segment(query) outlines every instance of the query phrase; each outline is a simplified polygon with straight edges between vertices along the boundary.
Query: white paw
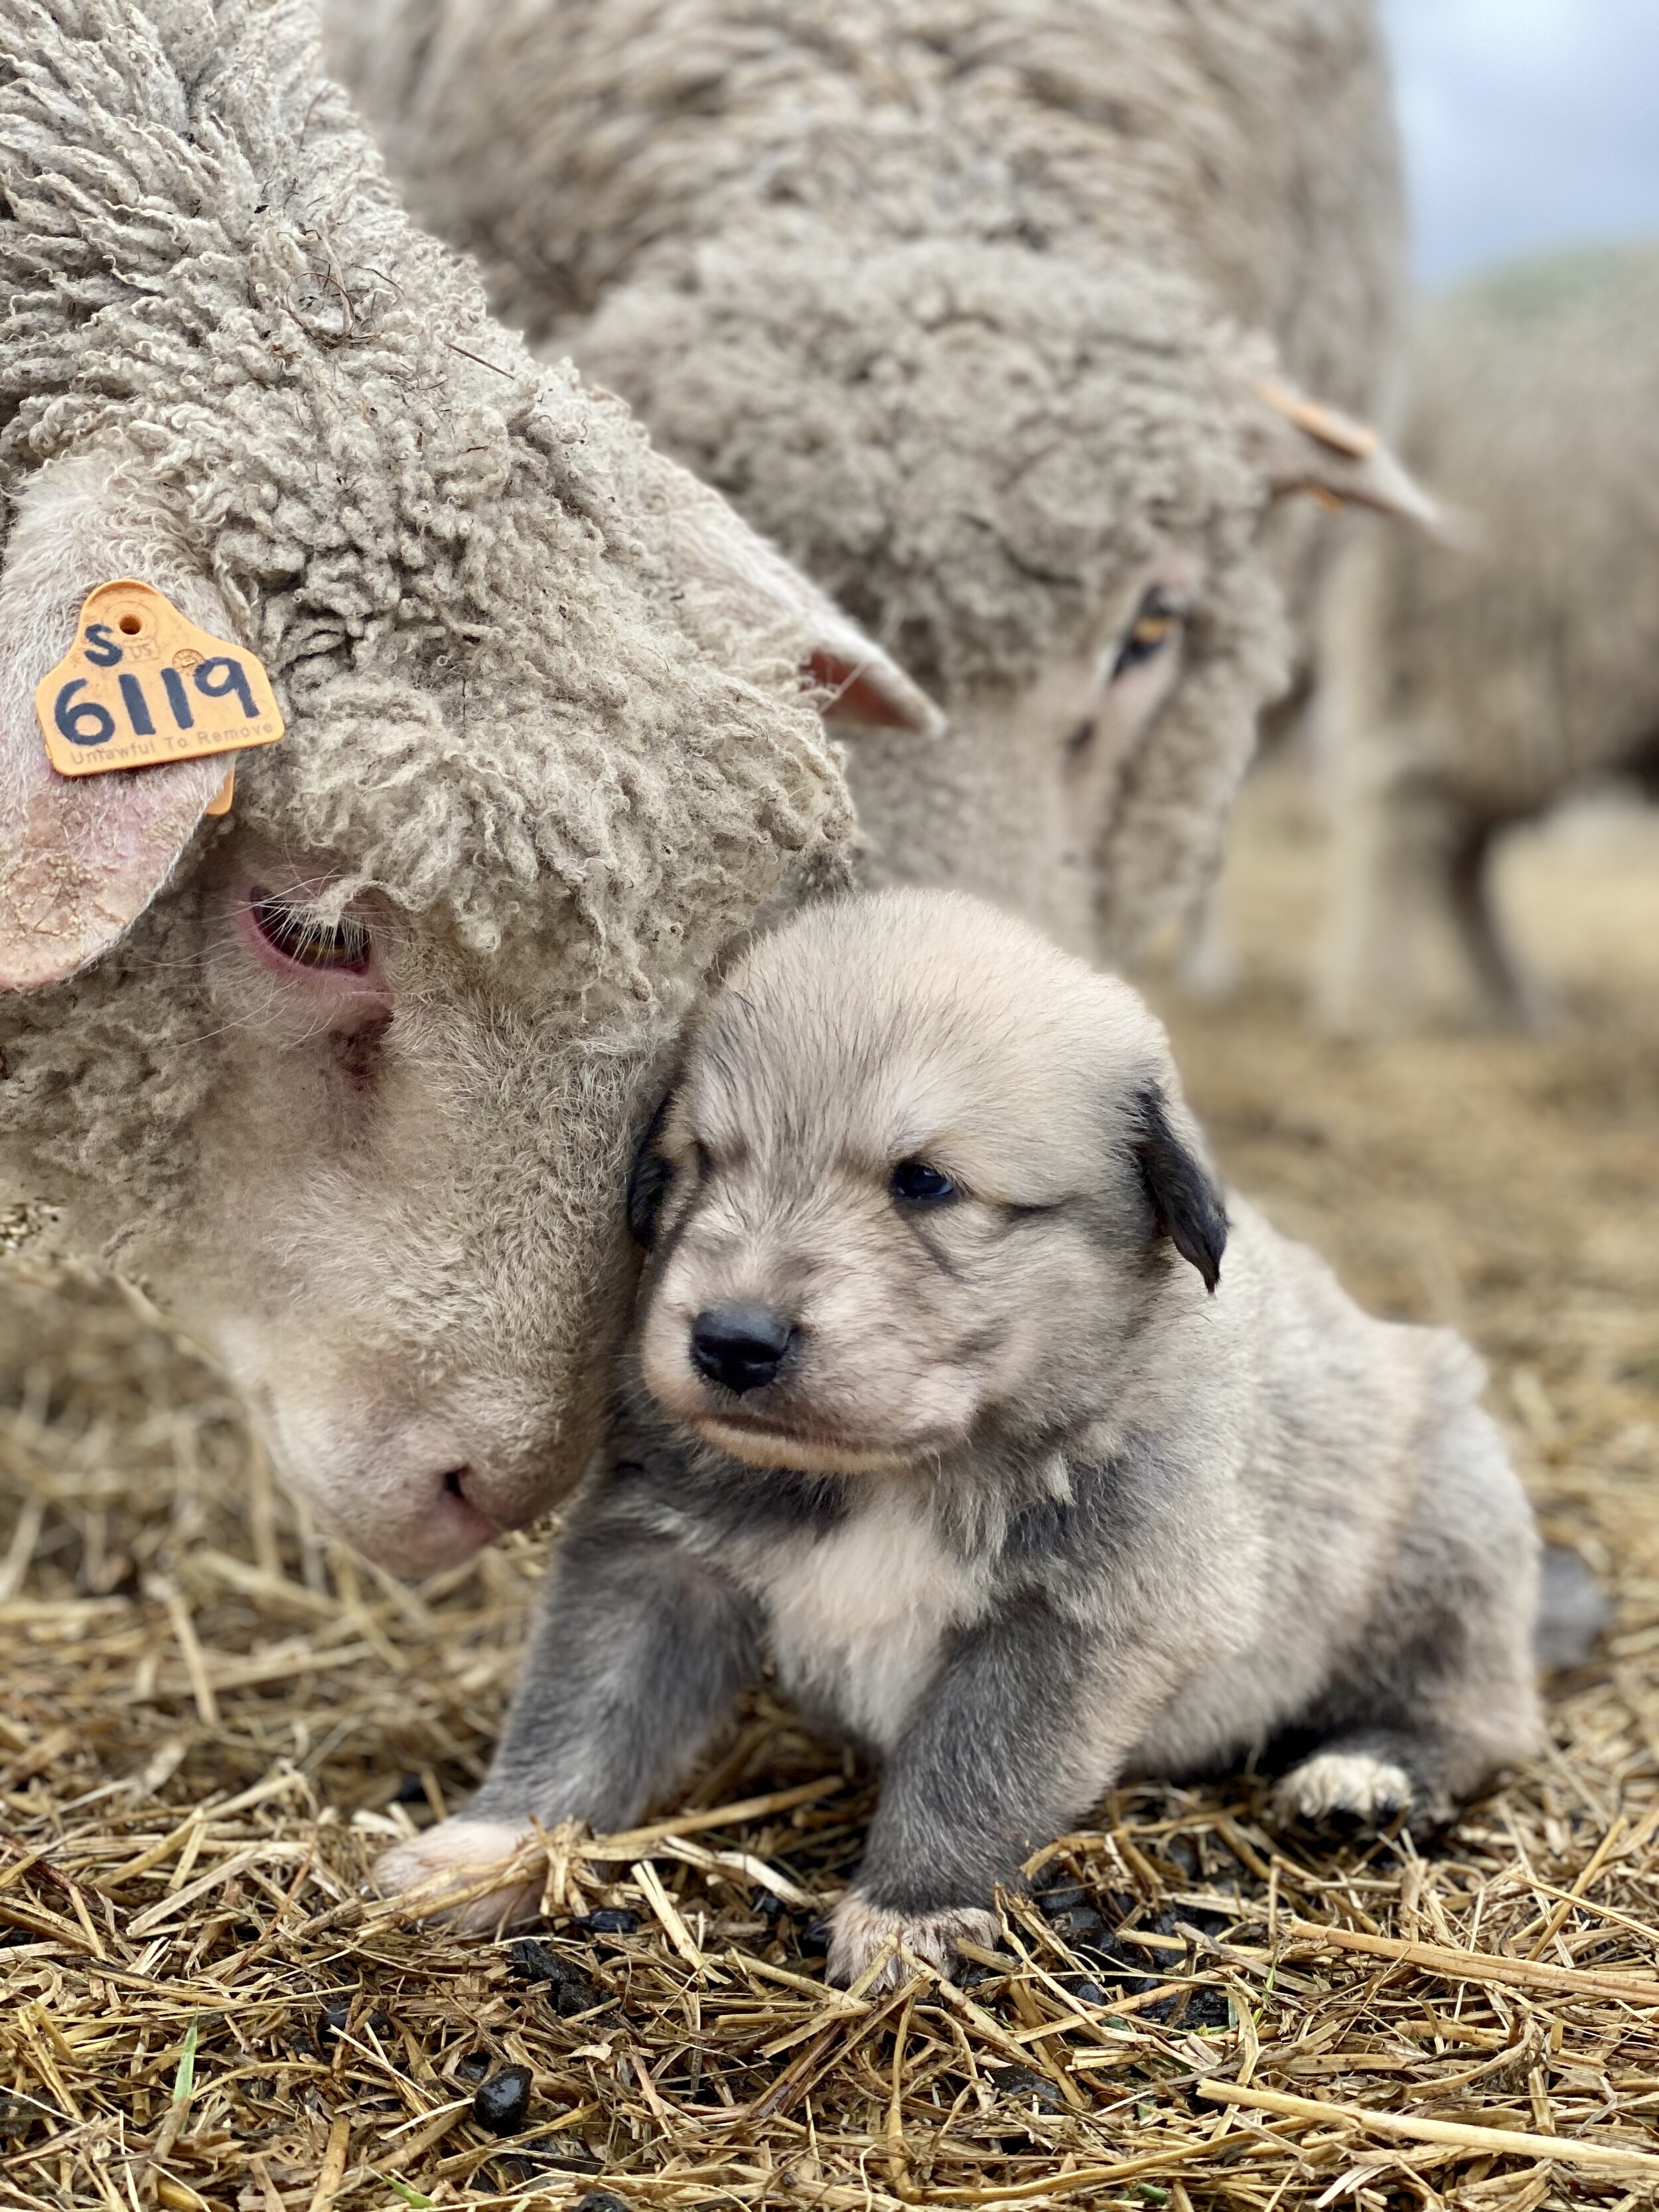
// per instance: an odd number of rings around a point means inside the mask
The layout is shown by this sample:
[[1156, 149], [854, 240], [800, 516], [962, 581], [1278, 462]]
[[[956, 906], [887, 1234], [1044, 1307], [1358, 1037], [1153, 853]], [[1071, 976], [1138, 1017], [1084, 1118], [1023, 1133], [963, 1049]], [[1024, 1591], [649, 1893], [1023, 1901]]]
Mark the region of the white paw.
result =
[[1280, 1817], [1316, 1822], [1338, 1814], [1350, 1815], [1372, 1825], [1382, 1825], [1412, 1807], [1413, 1792], [1411, 1778], [1401, 1765], [1368, 1753], [1333, 1750], [1314, 1754], [1290, 1771], [1278, 1785], [1274, 1801]]
[[397, 1896], [411, 1918], [441, 1920], [458, 1929], [480, 1931], [533, 1917], [539, 1908], [545, 1869], [535, 1850], [535, 1831], [507, 1822], [473, 1821], [454, 1817], [381, 1854], [374, 1865], [374, 1880], [384, 1896]]
[[[857, 1983], [893, 1938], [942, 1974], [949, 1975], [957, 1962], [958, 1944], [964, 1940], [988, 1948], [994, 1944], [1000, 1930], [994, 1913], [974, 1907], [949, 1908], [928, 1914], [911, 1915], [875, 1905], [852, 1889], [842, 1899], [832, 1914], [828, 1979], [846, 1987]], [[908, 1977], [908, 1969], [895, 1948], [869, 1986], [872, 1992], [894, 1988]]]

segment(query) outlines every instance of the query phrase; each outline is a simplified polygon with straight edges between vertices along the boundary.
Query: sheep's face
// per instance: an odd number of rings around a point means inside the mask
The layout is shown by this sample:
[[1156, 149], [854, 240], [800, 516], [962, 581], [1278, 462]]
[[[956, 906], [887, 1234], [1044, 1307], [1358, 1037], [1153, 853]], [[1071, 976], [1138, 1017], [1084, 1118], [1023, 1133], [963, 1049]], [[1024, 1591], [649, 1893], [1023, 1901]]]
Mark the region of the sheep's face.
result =
[[[1147, 1012], [1121, 982], [1095, 975], [1023, 927], [962, 896], [896, 891], [806, 913], [750, 952], [699, 1024], [635, 1176], [635, 1218], [654, 1243], [639, 1325], [639, 1372], [656, 1400], [708, 1444], [759, 1467], [872, 1474], [934, 1460], [996, 1428], [1052, 1436], [1110, 1406], [1138, 1316], [1172, 1276], [1158, 1232], [1178, 1214], [1203, 1221], [1191, 1255], [1212, 1281], [1224, 1229], [1204, 1170], [1175, 1131], [1167, 1048]], [[1202, 1306], [1202, 1289], [1182, 1271], [1179, 1294]]]
[[1202, 608], [1206, 565], [1195, 550], [1176, 547], [1137, 567], [1089, 629], [1025, 684], [967, 684], [954, 701], [946, 744], [951, 756], [933, 777], [933, 803], [916, 803], [927, 788], [915, 747], [878, 730], [859, 733], [848, 751], [848, 776], [861, 819], [871, 826], [870, 879], [966, 887], [1036, 922], [1067, 950], [1088, 956], [1097, 944], [1100, 834], [1112, 815], [1139, 749], [1182, 678], [1188, 621]]
[[[57, 1206], [66, 1242], [138, 1275], [242, 1386], [280, 1470], [365, 1553], [404, 1571], [439, 1567], [555, 1501], [584, 1471], [632, 1276], [622, 1197], [647, 1073], [699, 974], [757, 910], [836, 872], [851, 812], [814, 701], [876, 695], [896, 720], [932, 713], [892, 665], [720, 505], [620, 428], [608, 450], [592, 404], [565, 378], [534, 384], [536, 439], [563, 408], [572, 424], [553, 469], [533, 439], [478, 405], [458, 414], [447, 352], [443, 407], [423, 447], [399, 405], [361, 410], [360, 483], [413, 502], [400, 550], [441, 526], [491, 550], [465, 573], [396, 557], [310, 570], [307, 588], [273, 603], [258, 580], [292, 556], [234, 452], [198, 523], [141, 456], [75, 455], [41, 471], [17, 502], [0, 581], [0, 1197]], [[66, 780], [48, 763], [33, 715], [33, 689], [63, 652], [88, 591], [112, 573], [146, 576], [216, 636], [258, 632], [289, 723], [283, 742], [240, 757], [229, 819], [203, 825], [222, 759]], [[640, 533], [608, 561], [564, 477], [585, 439], [620, 472], [592, 501]], [[220, 498], [244, 500], [242, 623], [193, 550], [225, 523]], [[400, 473], [417, 447], [434, 469], [454, 460], [489, 528], [448, 484], [442, 501]]]
[[449, 930], [373, 896], [336, 910], [326, 864], [295, 864], [250, 831], [233, 828], [155, 944], [139, 935], [115, 1006], [141, 1021], [159, 1005], [173, 1067], [208, 1074], [188, 1128], [188, 1158], [166, 1200], [102, 1182], [70, 1185], [67, 1227], [82, 1246], [115, 1243], [115, 1255], [224, 1366], [244, 1395], [277, 1467], [331, 1527], [393, 1571], [421, 1574], [458, 1560], [503, 1528], [526, 1522], [580, 1476], [590, 1449], [635, 1262], [623, 1221], [622, 1188], [639, 1094], [662, 1024], [592, 1024], [532, 959], [468, 952]]
[[793, 204], [700, 247], [684, 283], [642, 276], [608, 295], [577, 338], [581, 361], [886, 642], [945, 709], [951, 731], [929, 760], [878, 731], [854, 737], [848, 768], [877, 881], [967, 885], [1036, 920], [1073, 949], [1132, 959], [1158, 922], [1187, 904], [1211, 868], [1261, 708], [1283, 690], [1290, 669], [1284, 585], [1303, 564], [1273, 511], [1280, 491], [1301, 486], [1397, 504], [1404, 483], [1302, 428], [1334, 421], [1283, 394], [1290, 413], [1263, 398], [1273, 349], [1219, 316], [1210, 295], [1175, 272], [1071, 242], [1057, 252], [970, 236], [911, 237], [886, 246], [803, 234]]
[[[238, 1042], [200, 1118], [194, 1213], [204, 1231], [221, 1214], [227, 1233], [219, 1265], [201, 1248], [178, 1270], [174, 1304], [243, 1389], [280, 1467], [340, 1533], [398, 1571], [427, 1571], [526, 1520], [580, 1472], [599, 1395], [572, 1343], [583, 1327], [612, 1328], [626, 1273], [602, 1142], [586, 1163], [558, 1136], [581, 1106], [562, 1092], [569, 1057], [568, 1010], [543, 1005], [434, 930], [371, 900], [327, 920], [329, 881], [241, 838], [215, 870], [203, 901], [204, 969], [210, 1013]], [[556, 1204], [539, 1234], [532, 1224], [557, 1180]], [[599, 1108], [626, 1118], [625, 1092]]]

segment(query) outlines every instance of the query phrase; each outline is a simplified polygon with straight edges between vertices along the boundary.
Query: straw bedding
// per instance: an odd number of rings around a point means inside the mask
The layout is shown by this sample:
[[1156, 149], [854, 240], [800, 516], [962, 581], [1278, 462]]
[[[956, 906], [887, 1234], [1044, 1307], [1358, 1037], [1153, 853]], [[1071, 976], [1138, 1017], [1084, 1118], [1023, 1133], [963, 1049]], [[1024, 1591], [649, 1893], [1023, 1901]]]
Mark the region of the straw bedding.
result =
[[[1455, 1322], [1492, 1363], [1492, 1393], [1553, 1535], [1577, 1545], [1620, 1593], [1619, 1620], [1595, 1662], [1556, 1686], [1551, 1755], [1476, 1806], [1433, 1851], [1273, 1832], [1249, 1780], [1201, 1790], [1127, 1789], [1047, 1856], [998, 1948], [951, 1987], [922, 1972], [881, 1999], [825, 1992], [811, 1925], [854, 1863], [870, 1785], [761, 1693], [684, 1804], [599, 1855], [555, 1835], [540, 1948], [408, 1930], [362, 1893], [373, 1852], [466, 1792], [496, 1724], [539, 1554], [527, 1539], [414, 1591], [318, 1540], [273, 1487], [216, 1380], [112, 1285], [7, 1266], [0, 1290], [0, 2205], [285, 2210], [455, 2203], [565, 2207], [599, 2188], [632, 2207], [1045, 2203], [1130, 2207], [1639, 2206], [1659, 2191], [1659, 1211], [1653, 833], [1626, 829], [1522, 854], [1514, 885], [1528, 914], [1566, 917], [1549, 945], [1571, 1014], [1549, 1038], [1336, 1048], [1304, 1034], [1288, 986], [1309, 933], [1316, 855], [1304, 820], [1269, 793], [1257, 802], [1233, 890], [1254, 979], [1229, 1009], [1170, 1008], [1189, 1085], [1229, 1170], [1381, 1309]], [[497, 2136], [473, 2116], [484, 2084], [507, 2127]]]

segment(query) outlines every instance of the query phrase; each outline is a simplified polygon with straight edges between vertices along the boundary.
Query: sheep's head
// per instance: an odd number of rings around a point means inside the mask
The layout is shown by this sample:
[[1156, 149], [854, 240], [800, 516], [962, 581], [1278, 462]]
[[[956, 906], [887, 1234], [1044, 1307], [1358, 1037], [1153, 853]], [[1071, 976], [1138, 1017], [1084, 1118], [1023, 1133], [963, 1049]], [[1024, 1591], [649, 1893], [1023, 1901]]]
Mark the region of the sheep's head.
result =
[[939, 238], [841, 259], [786, 210], [774, 235], [705, 246], [673, 283], [636, 282], [610, 295], [580, 340], [581, 362], [629, 397], [669, 449], [685, 457], [882, 637], [945, 706], [952, 731], [930, 811], [912, 750], [872, 733], [854, 743], [848, 775], [866, 826], [902, 821], [904, 844], [876, 854], [877, 874], [969, 884], [1043, 922], [1072, 947], [1128, 956], [1161, 915], [1179, 908], [1212, 856], [1262, 706], [1284, 685], [1288, 659], [1277, 505], [1291, 489], [1425, 514], [1405, 475], [1331, 417], [1271, 391], [1271, 349], [1225, 324], [1185, 279], [1115, 259]]
[[[927, 703], [849, 623], [568, 371], [540, 371], [483, 314], [472, 278], [404, 224], [336, 96], [306, 74], [300, 10], [225, 9], [158, 3], [51, 0], [18, 26], [12, 76], [0, 77], [0, 262], [15, 303], [0, 361], [15, 409], [0, 438], [0, 469], [15, 504], [0, 575], [0, 1185], [59, 1208], [61, 1238], [135, 1273], [230, 1369], [290, 1478], [377, 1559], [414, 1571], [445, 1562], [540, 1509], [582, 1472], [631, 1278], [621, 1198], [641, 1087], [686, 994], [729, 935], [840, 869], [852, 817], [819, 708], [925, 725]], [[282, 743], [240, 759], [230, 817], [204, 822], [224, 758], [64, 781], [49, 768], [33, 714], [33, 687], [68, 647], [85, 592], [119, 574], [150, 580], [205, 628], [261, 655], [288, 717]], [[130, 64], [152, 106], [142, 131], [106, 94], [108, 70]], [[95, 161], [46, 157], [76, 127]]]
[[[70, 463], [25, 497], [0, 595], [1, 964], [7, 1180], [63, 1209], [64, 1235], [143, 1279], [241, 1383], [283, 1467], [349, 1535], [395, 1564], [421, 1569], [533, 1514], [581, 1471], [631, 1273], [619, 1200], [639, 1088], [686, 992], [723, 940], [761, 908], [835, 872], [851, 817], [809, 693], [742, 679], [651, 617], [649, 592], [633, 588], [635, 665], [605, 657], [593, 694], [535, 666], [539, 647], [600, 622], [610, 585], [594, 576], [587, 607], [537, 608], [532, 563], [520, 567], [495, 640], [453, 644], [447, 673], [417, 646], [272, 662], [290, 729], [269, 753], [243, 756], [229, 818], [202, 822], [223, 759], [64, 781], [46, 767], [29, 694], [71, 635], [81, 593], [108, 570], [148, 576], [222, 635], [238, 623], [210, 581], [185, 568], [176, 533], [141, 542], [154, 491], [130, 500], [96, 465]], [[814, 634], [817, 661], [847, 650], [846, 634]]]

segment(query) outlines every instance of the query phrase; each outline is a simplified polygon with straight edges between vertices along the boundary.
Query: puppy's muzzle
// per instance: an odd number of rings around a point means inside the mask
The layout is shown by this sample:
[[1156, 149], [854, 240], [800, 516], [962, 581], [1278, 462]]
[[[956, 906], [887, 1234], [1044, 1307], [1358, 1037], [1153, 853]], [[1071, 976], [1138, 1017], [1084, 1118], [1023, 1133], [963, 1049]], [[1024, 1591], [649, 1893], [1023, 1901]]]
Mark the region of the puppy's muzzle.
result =
[[731, 1304], [706, 1310], [696, 1316], [691, 1328], [690, 1350], [692, 1365], [705, 1378], [738, 1396], [763, 1388], [776, 1380], [797, 1335], [795, 1326], [774, 1309], [760, 1304]]

